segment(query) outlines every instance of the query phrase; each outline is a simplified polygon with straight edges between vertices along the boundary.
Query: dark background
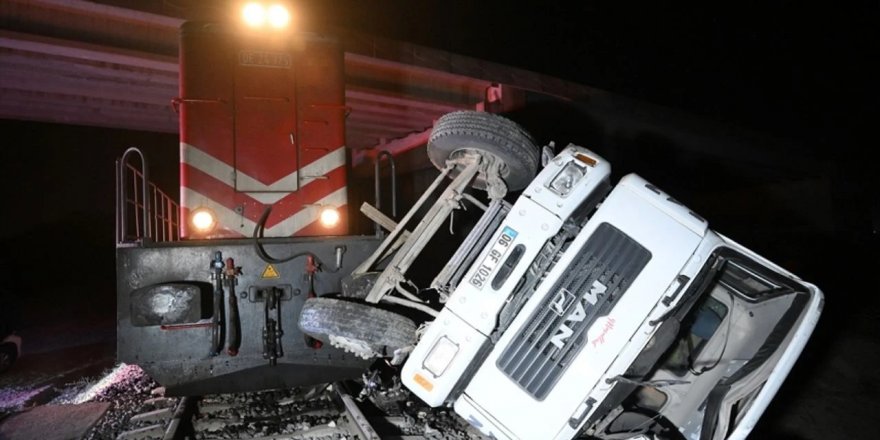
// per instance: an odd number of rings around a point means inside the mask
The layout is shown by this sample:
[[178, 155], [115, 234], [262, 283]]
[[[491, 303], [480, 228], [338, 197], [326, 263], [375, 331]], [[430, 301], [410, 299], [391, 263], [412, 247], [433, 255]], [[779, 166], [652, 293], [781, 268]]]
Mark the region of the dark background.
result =
[[[556, 123], [565, 140], [580, 143], [613, 160], [614, 179], [636, 171], [708, 219], [711, 226], [821, 287], [826, 292], [827, 308], [815, 335], [781, 393], [758, 428], [755, 438], [871, 438], [870, 419], [877, 413], [878, 293], [872, 276], [878, 268], [878, 209], [875, 123], [878, 2], [811, 5], [794, 2], [742, 2], [678, 5], [583, 2], [578, 3], [446, 1], [442, 2], [300, 1], [301, 20], [310, 27], [339, 26], [532, 70], [689, 113], [724, 127], [723, 136], [735, 137], [741, 132], [759, 132], [779, 142], [767, 142], [767, 161], [757, 170], [691, 151], [649, 135], [627, 139], [592, 135], [575, 119]], [[153, 178], [171, 194], [177, 194], [177, 137], [173, 135], [0, 120], [0, 202], [0, 258], [5, 287], [22, 305], [23, 328], [36, 327], [62, 318], [102, 320], [114, 311], [113, 161], [129, 146], [142, 147], [150, 159]], [[538, 117], [523, 118], [542, 143], [555, 138]]]

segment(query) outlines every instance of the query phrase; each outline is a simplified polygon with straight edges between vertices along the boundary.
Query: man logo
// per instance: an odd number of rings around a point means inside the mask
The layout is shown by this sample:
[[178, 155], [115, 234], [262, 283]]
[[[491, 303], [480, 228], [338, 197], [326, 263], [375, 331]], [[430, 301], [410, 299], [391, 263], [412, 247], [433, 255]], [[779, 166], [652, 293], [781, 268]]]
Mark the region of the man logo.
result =
[[[594, 305], [598, 302], [599, 295], [604, 295], [607, 290], [607, 286], [596, 280], [591, 284], [590, 290], [583, 295], [583, 301], [577, 302], [574, 309], [568, 314], [554, 336], [549, 341], [559, 349], [563, 348], [567, 339], [573, 335], [573, 329], [567, 324], [570, 322], [582, 322], [586, 317], [586, 310], [587, 304]], [[571, 303], [568, 299], [573, 297], [569, 291], [563, 288], [557, 294], [549, 308], [561, 317]]]
[[557, 292], [556, 296], [553, 300], [550, 305], [551, 310], [559, 316], [563, 316], [566, 310], [569, 306], [574, 300], [574, 296], [568, 289], [562, 288]]

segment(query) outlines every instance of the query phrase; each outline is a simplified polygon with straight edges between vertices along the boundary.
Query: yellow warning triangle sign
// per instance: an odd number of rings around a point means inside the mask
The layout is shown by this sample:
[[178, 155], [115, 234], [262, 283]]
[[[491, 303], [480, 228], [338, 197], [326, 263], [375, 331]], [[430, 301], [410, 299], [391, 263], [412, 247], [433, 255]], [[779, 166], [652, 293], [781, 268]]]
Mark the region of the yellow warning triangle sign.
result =
[[261, 275], [262, 278], [278, 278], [281, 276], [280, 275], [276, 270], [272, 264], [268, 264], [264, 270]]

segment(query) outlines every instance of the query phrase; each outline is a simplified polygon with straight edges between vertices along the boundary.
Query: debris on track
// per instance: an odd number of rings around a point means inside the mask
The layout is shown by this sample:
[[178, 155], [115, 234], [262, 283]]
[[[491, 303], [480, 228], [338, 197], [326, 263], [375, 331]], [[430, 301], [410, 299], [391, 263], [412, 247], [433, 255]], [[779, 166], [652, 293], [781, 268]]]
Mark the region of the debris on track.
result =
[[89, 402], [106, 402], [112, 404], [106, 414], [83, 438], [90, 440], [173, 440], [177, 439], [198, 440], [231, 439], [272, 440], [387, 439], [478, 440], [485, 439], [451, 410], [430, 408], [402, 387], [397, 376], [382, 381], [377, 371], [364, 375], [362, 380], [288, 389], [179, 398], [164, 396], [164, 390], [136, 365], [119, 364], [101, 377], [92, 380], [82, 379], [60, 389], [50, 404], [77, 404]]

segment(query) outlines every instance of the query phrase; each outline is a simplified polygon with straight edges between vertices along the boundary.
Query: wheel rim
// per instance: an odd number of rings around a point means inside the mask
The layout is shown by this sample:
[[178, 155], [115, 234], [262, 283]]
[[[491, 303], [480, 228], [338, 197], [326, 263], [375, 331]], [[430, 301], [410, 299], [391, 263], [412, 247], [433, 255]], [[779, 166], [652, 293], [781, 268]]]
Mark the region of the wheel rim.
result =
[[[485, 150], [466, 148], [453, 151], [449, 156], [449, 160], [453, 160], [465, 158], [474, 155], [478, 155], [482, 157], [487, 161], [494, 163], [498, 170], [500, 179], [504, 180], [510, 173], [508, 165], [496, 155], [493, 153]], [[475, 177], [473, 186], [476, 188], [486, 190], [488, 186], [488, 177], [485, 172], [481, 169]], [[465, 166], [463, 165], [457, 165], [453, 172], [454, 173], [460, 172]]]

